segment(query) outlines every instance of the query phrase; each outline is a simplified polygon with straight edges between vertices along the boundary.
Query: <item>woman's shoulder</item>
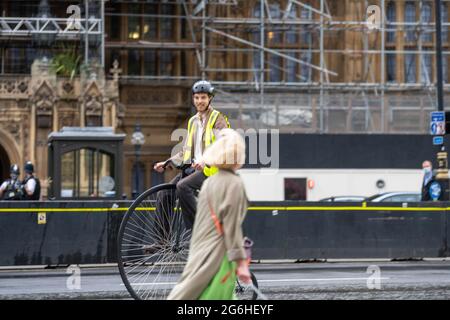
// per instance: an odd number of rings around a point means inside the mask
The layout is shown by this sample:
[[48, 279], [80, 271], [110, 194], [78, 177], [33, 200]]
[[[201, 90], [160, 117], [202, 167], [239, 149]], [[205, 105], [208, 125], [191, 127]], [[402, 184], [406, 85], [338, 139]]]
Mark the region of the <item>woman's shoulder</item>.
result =
[[220, 170], [219, 170], [218, 174], [214, 175], [213, 177], [214, 179], [223, 181], [225, 180], [230, 182], [231, 183], [236, 183], [238, 184], [242, 182], [242, 180], [240, 176], [234, 172], [229, 170], [222, 169]]

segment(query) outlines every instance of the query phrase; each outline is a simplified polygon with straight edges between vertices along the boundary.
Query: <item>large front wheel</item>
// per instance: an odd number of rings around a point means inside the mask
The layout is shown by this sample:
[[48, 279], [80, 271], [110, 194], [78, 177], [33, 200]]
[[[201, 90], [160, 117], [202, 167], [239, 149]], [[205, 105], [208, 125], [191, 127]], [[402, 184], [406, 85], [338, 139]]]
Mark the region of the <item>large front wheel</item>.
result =
[[171, 290], [178, 280], [182, 272], [187, 259], [190, 237], [190, 232], [185, 229], [175, 184], [163, 184], [147, 190], [134, 201], [126, 213], [120, 227], [118, 239], [118, 265], [121, 277], [127, 289], [133, 298], [138, 300], [157, 299], [166, 299]]

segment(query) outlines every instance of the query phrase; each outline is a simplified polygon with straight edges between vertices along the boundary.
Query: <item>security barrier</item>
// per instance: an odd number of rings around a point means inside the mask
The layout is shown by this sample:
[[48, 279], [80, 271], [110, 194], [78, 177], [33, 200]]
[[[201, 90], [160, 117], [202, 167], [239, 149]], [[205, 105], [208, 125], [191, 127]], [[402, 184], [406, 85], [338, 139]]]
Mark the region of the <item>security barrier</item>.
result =
[[[244, 233], [254, 240], [253, 260], [292, 259], [304, 260], [342, 258], [380, 258], [401, 259], [449, 256], [448, 243], [449, 233], [448, 220], [450, 202], [403, 203], [329, 203], [285, 201], [283, 202], [255, 202], [251, 203], [244, 225]], [[0, 266], [25, 265], [54, 265], [112, 263], [116, 262], [117, 236], [121, 221], [131, 201], [49, 201], [45, 202], [29, 201], [25, 202], [1, 201], [0, 206]]]

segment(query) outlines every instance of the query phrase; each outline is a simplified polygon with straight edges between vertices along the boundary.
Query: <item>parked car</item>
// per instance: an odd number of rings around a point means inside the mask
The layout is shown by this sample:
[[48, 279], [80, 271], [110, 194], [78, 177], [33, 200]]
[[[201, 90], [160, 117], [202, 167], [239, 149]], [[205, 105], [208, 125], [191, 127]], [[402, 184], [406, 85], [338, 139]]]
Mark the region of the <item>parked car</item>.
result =
[[421, 193], [417, 192], [388, 192], [384, 193], [378, 194], [368, 197], [363, 201], [370, 202], [420, 202], [421, 200]]
[[367, 198], [363, 196], [336, 196], [334, 197], [330, 197], [319, 200], [321, 202], [361, 202], [365, 200]]

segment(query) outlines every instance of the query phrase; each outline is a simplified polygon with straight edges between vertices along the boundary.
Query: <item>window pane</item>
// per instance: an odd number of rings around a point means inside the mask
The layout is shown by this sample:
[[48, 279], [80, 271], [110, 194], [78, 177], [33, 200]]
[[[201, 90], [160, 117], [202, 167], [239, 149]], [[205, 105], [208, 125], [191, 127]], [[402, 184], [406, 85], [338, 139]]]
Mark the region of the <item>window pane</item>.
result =
[[156, 52], [153, 50], [147, 50], [145, 51], [144, 52], [144, 75], [149, 75], [153, 76], [157, 75], [156, 57]]
[[23, 49], [21, 48], [9, 48], [11, 49], [6, 49], [5, 69], [5, 73], [24, 73], [23, 67], [24, 65]]
[[432, 81], [432, 55], [430, 54], [423, 54], [421, 58], [421, 82], [424, 83], [431, 83]]
[[405, 54], [405, 82], [410, 83], [415, 83], [416, 81], [416, 58], [414, 54]]
[[259, 82], [261, 77], [261, 73], [259, 70], [261, 67], [261, 55], [259, 52], [255, 51], [254, 53], [253, 51], [253, 67], [255, 70], [253, 73], [254, 80], [257, 82]]
[[5, 62], [4, 66], [5, 70], [5, 73], [24, 74], [29, 74], [31, 71], [31, 65], [36, 57], [37, 49], [32, 47], [31, 45], [27, 45], [24, 47], [16, 47], [5, 49]]
[[119, 3], [112, 3], [111, 2], [109, 11], [111, 12], [112, 16], [107, 16], [106, 19], [109, 20], [109, 24], [110, 28], [108, 36], [110, 41], [111, 40], [120, 40], [120, 31], [121, 17], [115, 14], [120, 14], [121, 11], [121, 7]]
[[[301, 64], [301, 81], [304, 82], [310, 82], [312, 79], [312, 70], [310, 66], [303, 64]], [[312, 55], [312, 53], [310, 52], [306, 52], [301, 55], [301, 60], [302, 60], [308, 63], [311, 63]]]
[[[298, 41], [297, 38], [298, 32], [296, 27], [292, 27], [292, 29], [291, 29], [286, 32], [286, 39], [287, 43], [293, 44], [297, 42]], [[297, 16], [297, 9], [295, 5], [292, 5], [291, 9], [288, 15], [288, 18], [291, 19], [298, 19]]]
[[[312, 33], [308, 25], [302, 25], [301, 30], [302, 28], [301, 35], [301, 40], [304, 45], [311, 45], [312, 41]], [[311, 20], [312, 18], [312, 11], [302, 7], [300, 16], [301, 16], [300, 20]]]
[[282, 39], [281, 32], [270, 30], [269, 30], [266, 35], [266, 40], [269, 45], [272, 44], [280, 43]]
[[[144, 17], [143, 24], [143, 36], [142, 34], [143, 39], [147, 40], [156, 39], [157, 37], [157, 18], [155, 17]], [[154, 15], [158, 13], [158, 9], [157, 5], [145, 5], [144, 8], [144, 12], [145, 14]]]
[[396, 81], [396, 55], [394, 54], [387, 54], [386, 57], [386, 65], [387, 69], [386, 76], [386, 81], [388, 82], [392, 82]]
[[108, 154], [100, 152], [99, 155], [99, 163], [98, 174], [99, 180], [98, 184], [99, 186], [99, 190], [98, 197], [108, 197], [115, 196], [116, 184], [115, 186], [114, 167], [113, 157]]
[[86, 159], [88, 156], [88, 151], [84, 149], [78, 151], [79, 153], [80, 164], [79, 165], [77, 174], [79, 175], [79, 190], [78, 194], [80, 197], [84, 197], [88, 196], [89, 192], [89, 174], [88, 169], [86, 166]]
[[270, 57], [269, 64], [270, 73], [269, 77], [269, 81], [272, 82], [277, 82], [281, 81], [282, 70], [281, 67], [281, 59], [280, 57], [275, 55], [271, 55]]
[[[297, 69], [298, 63], [295, 62], [290, 60], [285, 59], [286, 71], [286, 81], [289, 82], [298, 82], [299, 80], [297, 76]], [[288, 53], [288, 55], [294, 58], [296, 58], [296, 54], [294, 53]]]
[[[427, 2], [424, 2], [422, 8], [421, 17], [422, 23], [431, 23], [432, 11], [431, 7], [431, 3]], [[433, 30], [434, 29], [429, 26], [425, 26], [423, 32], [421, 36], [423, 41], [429, 42], [432, 41], [432, 34]]]
[[395, 42], [395, 36], [396, 32], [391, 30], [395, 30], [397, 26], [389, 24], [389, 22], [396, 22], [396, 10], [395, 3], [392, 1], [388, 3], [387, 10], [387, 29], [389, 29], [391, 31], [387, 32], [387, 41], [390, 42]]
[[[275, 43], [280, 43], [282, 40], [282, 32], [274, 30], [269, 30], [267, 33], [267, 38], [268, 44]], [[281, 18], [281, 13], [280, 4], [278, 3], [272, 3], [274, 4], [270, 4], [269, 9], [270, 7], [270, 15], [272, 19], [277, 19]]]
[[284, 180], [285, 200], [305, 200], [307, 199], [306, 188], [306, 178], [285, 178]]
[[76, 152], [69, 152], [62, 155], [61, 160], [61, 197], [77, 197], [76, 182], [75, 159]]
[[[405, 3], [405, 22], [411, 23], [415, 23], [416, 21], [416, 9], [415, 2], [413, 2], [409, 1]], [[406, 41], [415, 41], [415, 30], [414, 32], [415, 27], [413, 26], [406, 26], [405, 29], [409, 31], [406, 32]]]
[[[448, 23], [448, 8], [447, 3], [441, 2], [441, 11], [442, 23]], [[441, 32], [442, 41], [445, 42], [448, 40], [448, 26], [442, 26], [442, 34]]]
[[[9, 3], [9, 12], [7, 12], [5, 16], [14, 17], [31, 17], [34, 15], [36, 15], [37, 11], [38, 3], [35, 2], [37, 1], [28, 0], [24, 0], [26, 1], [8, 1]], [[1, 11], [5, 10], [5, 6], [1, 7], [0, 6]], [[6, 1], [2, 1], [4, 5]]]
[[130, 16], [128, 16], [128, 39], [131, 40], [139, 40], [140, 38], [140, 17], [138, 16], [133, 16], [136, 14], [140, 14], [140, 5], [134, 4], [130, 4], [128, 5]]
[[[161, 39], [169, 39], [173, 38], [173, 27], [175, 20], [176, 19], [170, 18], [161, 18], [161, 24], [160, 22], [161, 28]], [[174, 15], [175, 13], [174, 6], [169, 4], [164, 4], [166, 5], [161, 5], [161, 14], [166, 15]]]
[[62, 155], [61, 166], [61, 197], [71, 198], [72, 197], [107, 197], [114, 196], [116, 189], [114, 171], [114, 161], [112, 155], [92, 149], [87, 149], [83, 148], [75, 151], [66, 153]]
[[163, 76], [168, 76], [173, 75], [173, 53], [170, 51], [160, 51], [160, 75]]
[[256, 18], [260, 18], [261, 16], [261, 7], [260, 3], [256, 3], [253, 9], [253, 16]]
[[80, 181], [79, 197], [91, 197], [96, 196], [97, 184], [98, 178], [96, 170], [96, 154], [94, 150], [88, 149], [79, 149], [80, 157], [80, 165], [79, 169]]
[[141, 75], [141, 58], [140, 51], [138, 50], [129, 50], [128, 53], [128, 75]]

